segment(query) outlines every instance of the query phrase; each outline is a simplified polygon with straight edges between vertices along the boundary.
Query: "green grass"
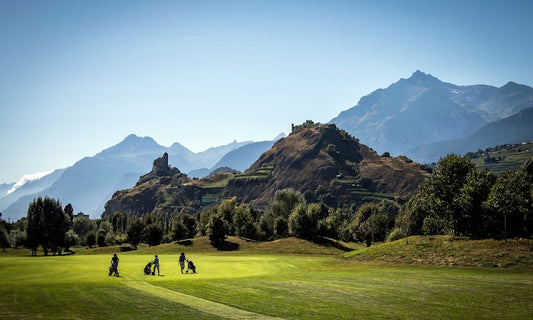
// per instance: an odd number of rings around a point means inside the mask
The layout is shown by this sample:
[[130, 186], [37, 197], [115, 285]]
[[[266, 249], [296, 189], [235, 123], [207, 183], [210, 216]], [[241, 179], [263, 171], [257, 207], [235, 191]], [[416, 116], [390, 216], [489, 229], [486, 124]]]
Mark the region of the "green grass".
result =
[[[154, 247], [143, 246], [137, 251], [119, 253], [121, 278], [109, 277], [107, 271], [113, 248], [82, 250], [71, 256], [31, 257], [17, 253], [0, 254], [0, 319], [38, 319], [221, 319], [225, 318], [264, 319], [271, 317], [293, 319], [531, 319], [533, 315], [533, 273], [532, 269], [471, 268], [398, 265], [375, 265], [352, 258], [345, 258], [331, 249], [326, 249], [295, 239], [289, 239], [271, 243], [261, 243], [249, 250], [233, 252], [217, 252], [196, 244], [187, 247], [170, 244]], [[184, 250], [198, 267], [198, 274], [180, 274], [177, 262], [179, 252]], [[143, 276], [142, 269], [155, 253], [159, 253], [162, 276]], [[290, 246], [302, 249], [308, 254], [285, 254], [274, 248]]]
[[526, 162], [529, 158], [533, 157], [533, 143], [529, 142], [529, 143], [523, 145], [521, 144], [510, 149], [502, 149], [497, 151], [489, 152], [491, 157], [501, 157], [504, 159], [495, 163], [485, 163], [484, 158], [480, 158], [472, 159], [472, 161], [478, 168], [487, 170], [496, 173], [500, 173], [506, 171], [515, 171], [519, 169], [522, 164]]
[[492, 240], [494, 239], [476, 240], [461, 239], [450, 236], [414, 236], [408, 238], [376, 245], [344, 254], [345, 258], [352, 258], [361, 261], [368, 261], [391, 264], [411, 264], [440, 266], [485, 267], [520, 267], [533, 268], [533, 242], [526, 239]]

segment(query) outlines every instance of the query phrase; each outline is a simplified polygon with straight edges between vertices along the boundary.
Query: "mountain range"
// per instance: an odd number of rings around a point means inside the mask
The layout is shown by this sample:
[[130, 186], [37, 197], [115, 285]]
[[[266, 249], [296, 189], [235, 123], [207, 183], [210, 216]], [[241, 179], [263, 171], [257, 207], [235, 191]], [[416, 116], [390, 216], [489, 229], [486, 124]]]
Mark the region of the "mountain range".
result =
[[[438, 142], [466, 138], [490, 123], [507, 118], [523, 110], [533, 107], [533, 88], [511, 82], [500, 88], [484, 85], [460, 86], [442, 81], [428, 74], [416, 70], [409, 79], [402, 79], [385, 89], [379, 89], [360, 99], [357, 105], [342, 112], [331, 121], [379, 152], [389, 152], [394, 155], [405, 154], [422, 146]], [[442, 153], [426, 154], [418, 159], [416, 152], [410, 152], [413, 160], [421, 162], [435, 162]], [[533, 139], [533, 126], [529, 125], [519, 130], [525, 131], [527, 139]], [[504, 143], [515, 143], [525, 135], [515, 137], [507, 135], [508, 140]], [[498, 135], [489, 128], [483, 131], [488, 135]], [[461, 150], [452, 148], [450, 152], [458, 152]], [[475, 143], [471, 144], [477, 150]]]
[[[533, 107], [533, 88], [511, 82], [499, 88], [486, 85], [461, 86], [444, 82], [429, 74], [417, 71], [406, 79], [401, 79], [384, 89], [379, 89], [360, 99], [357, 105], [342, 112], [330, 122], [381, 154], [404, 155], [417, 162], [430, 164], [448, 153], [462, 154], [500, 144], [515, 143], [533, 139], [532, 113]], [[195, 153], [178, 143], [165, 147], [158, 144], [152, 138], [130, 135], [121, 142], [93, 156], [82, 159], [69, 168], [61, 169], [39, 179], [27, 182], [21, 186], [10, 183], [0, 185], [0, 209], [5, 219], [15, 220], [26, 215], [28, 203], [37, 196], [47, 196], [60, 199], [63, 204], [72, 203], [75, 210], [89, 214], [95, 219], [104, 211], [104, 205], [117, 190], [128, 189], [135, 185], [139, 177], [150, 170], [154, 159], [167, 152], [170, 164], [191, 177], [203, 178], [219, 167], [228, 167], [244, 172], [274, 146], [281, 136], [271, 141], [254, 142], [250, 141], [236, 142]]]
[[[84, 212], [94, 218], [99, 217], [104, 210], [104, 204], [112, 196], [115, 191], [130, 188], [135, 184], [141, 175], [150, 170], [153, 159], [166, 152], [169, 156], [170, 163], [184, 170], [196, 170], [204, 167], [211, 168], [207, 173], [219, 167], [214, 166], [228, 153], [239, 148], [250, 145], [249, 149], [253, 149], [254, 142], [250, 141], [240, 142], [235, 141], [227, 145], [211, 148], [196, 154], [177, 142], [167, 148], [158, 144], [151, 137], [139, 137], [132, 134], [116, 145], [104, 150], [92, 157], [83, 158], [72, 166], [65, 169], [58, 170], [40, 179], [25, 184], [8, 195], [6, 191], [0, 199], [0, 210], [3, 214], [4, 219], [16, 220], [26, 215], [28, 205], [36, 196], [45, 196], [60, 199], [63, 204], [71, 203], [76, 211]], [[259, 143], [259, 147], [269, 148], [264, 143]], [[9, 185], [11, 189], [14, 184], [5, 184], [4, 190]], [[250, 161], [249, 165], [256, 159]]]
[[529, 108], [503, 119], [489, 123], [466, 137], [458, 139], [437, 142], [417, 147], [406, 152], [407, 156], [420, 162], [427, 163], [435, 162], [439, 158], [443, 157], [450, 153], [461, 154], [499, 145], [525, 142], [533, 139], [533, 108]]

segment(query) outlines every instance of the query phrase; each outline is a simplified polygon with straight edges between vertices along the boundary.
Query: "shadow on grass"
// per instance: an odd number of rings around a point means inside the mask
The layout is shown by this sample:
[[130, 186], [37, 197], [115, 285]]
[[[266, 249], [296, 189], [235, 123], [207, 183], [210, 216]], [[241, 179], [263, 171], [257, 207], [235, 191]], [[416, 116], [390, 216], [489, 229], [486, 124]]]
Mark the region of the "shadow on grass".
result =
[[188, 239], [186, 240], [180, 240], [176, 242], [176, 244], [186, 246], [191, 246], [193, 245], [193, 241], [192, 241]]
[[213, 247], [220, 251], [235, 251], [239, 249], [239, 244], [228, 241], [224, 241], [220, 243], [212, 243]]
[[344, 245], [343, 244], [336, 240], [322, 237], [315, 237], [311, 239], [310, 240], [315, 244], [327, 247], [333, 247], [346, 252], [353, 251], [354, 249]]

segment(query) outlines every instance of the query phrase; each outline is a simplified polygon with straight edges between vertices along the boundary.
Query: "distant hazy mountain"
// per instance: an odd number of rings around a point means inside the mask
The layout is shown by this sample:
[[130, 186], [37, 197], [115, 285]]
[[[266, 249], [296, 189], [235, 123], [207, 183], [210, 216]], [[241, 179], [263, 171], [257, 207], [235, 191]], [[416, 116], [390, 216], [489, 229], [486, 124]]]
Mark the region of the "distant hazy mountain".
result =
[[10, 217], [14, 221], [25, 215], [29, 204], [36, 196], [46, 196], [59, 199], [63, 205], [71, 202], [76, 212], [81, 211], [89, 215], [93, 218], [99, 217], [103, 211], [105, 202], [118, 190], [131, 188], [142, 174], [151, 170], [153, 159], [160, 157], [166, 151], [169, 155], [169, 160], [172, 165], [184, 171], [201, 168], [203, 166], [211, 167], [222, 158], [225, 153], [251, 142], [234, 142], [227, 145], [209, 149], [203, 152], [195, 153], [177, 143], [168, 148], [159, 145], [151, 137], [139, 137], [132, 134], [127, 137], [120, 143], [105, 150], [92, 157], [87, 157], [77, 162], [73, 166], [66, 169], [51, 185], [36, 192], [20, 197], [4, 210], [4, 218]]
[[262, 154], [268, 150], [280, 139], [285, 137], [285, 134], [282, 133], [273, 140], [269, 141], [254, 142], [233, 150], [224, 155], [221, 160], [214, 165], [213, 169], [224, 167], [232, 168], [242, 172], [249, 168], [259, 157]]
[[529, 108], [521, 111], [518, 113], [501, 120], [490, 123], [486, 125], [467, 137], [460, 139], [439, 142], [418, 147], [408, 151], [405, 155], [416, 161], [426, 163], [436, 162], [440, 158], [448, 154], [453, 153], [461, 155], [467, 152], [474, 152], [479, 149], [483, 150], [489, 147], [505, 144], [519, 143], [533, 140], [533, 108]]
[[388, 151], [395, 155], [401, 154], [418, 146], [445, 140], [459, 139], [468, 136], [490, 122], [502, 119], [527, 108], [533, 107], [533, 88], [511, 82], [500, 88], [484, 85], [460, 86], [443, 82], [433, 76], [417, 71], [409, 79], [402, 79], [385, 89], [379, 89], [360, 99], [357, 105], [341, 113], [331, 121], [379, 152]]
[[[8, 191], [16, 184], [14, 183], [2, 183], [4, 184], [0, 184], [0, 199], [4, 197], [8, 194]], [[0, 207], [1, 209], [1, 204]]]
[[[7, 209], [10, 205], [17, 201], [18, 199], [27, 195], [33, 194], [49, 187], [61, 176], [65, 169], [58, 169], [49, 174], [42, 177], [38, 179], [30, 180], [26, 182], [12, 192], [8, 194], [6, 193], [11, 190], [11, 188], [4, 193], [2, 193], [4, 196], [0, 198], [0, 211]], [[16, 186], [14, 183], [10, 186], [14, 187]], [[27, 207], [24, 209], [27, 210]]]
[[169, 161], [171, 165], [176, 167], [183, 172], [189, 173], [190, 171], [202, 168], [212, 168], [226, 153], [251, 143], [252, 141], [239, 142], [235, 141], [230, 144], [211, 148], [199, 153], [194, 153], [178, 143], [173, 144], [166, 152], [169, 154]]
[[286, 136], [283, 132], [273, 140], [269, 141], [253, 142], [245, 144], [228, 152], [213, 166], [209, 169], [203, 168], [186, 172], [191, 177], [204, 178], [219, 168], [228, 167], [242, 172], [255, 162], [260, 155], [271, 148], [275, 142]]

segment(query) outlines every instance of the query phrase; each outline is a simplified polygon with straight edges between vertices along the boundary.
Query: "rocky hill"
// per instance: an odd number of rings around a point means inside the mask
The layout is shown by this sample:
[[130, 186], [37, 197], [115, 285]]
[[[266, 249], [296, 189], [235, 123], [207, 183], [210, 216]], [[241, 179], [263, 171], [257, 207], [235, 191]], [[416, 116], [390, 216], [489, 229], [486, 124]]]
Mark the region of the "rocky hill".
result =
[[[120, 211], [127, 214], [140, 216], [146, 213], [162, 211], [168, 209], [170, 205], [188, 204], [189, 199], [193, 199], [194, 195], [188, 194], [184, 195], [185, 191], [183, 184], [191, 180], [184, 174], [180, 172], [177, 168], [173, 168], [168, 165], [168, 154], [166, 153], [160, 158], [154, 160], [152, 171], [142, 176], [133, 188], [119, 191], [117, 191], [109, 201], [105, 205], [104, 217], [116, 211]], [[172, 200], [168, 204], [170, 197]]]
[[405, 157], [380, 156], [370, 148], [360, 143], [344, 131], [340, 130], [334, 125], [312, 125], [308, 127], [296, 127], [291, 135], [278, 141], [271, 149], [261, 155], [255, 163], [242, 174], [237, 174], [233, 171], [223, 171], [202, 179], [191, 179], [177, 169], [168, 166], [168, 155], [156, 160], [152, 171], [142, 177], [133, 188], [115, 193], [105, 206], [104, 216], [117, 211], [137, 215], [148, 213], [166, 213], [186, 211], [193, 212], [205, 205], [215, 203], [222, 199], [236, 196], [239, 202], [246, 202], [258, 207], [265, 206], [279, 189], [290, 188], [303, 192], [311, 192], [314, 197], [334, 206], [341, 206], [354, 203], [359, 204], [369, 201], [379, 201], [383, 199], [406, 199], [415, 193], [420, 183], [429, 175], [427, 167], [413, 162]]
[[374, 150], [352, 138], [348, 133], [331, 124], [329, 125], [317, 125], [294, 129], [292, 134], [276, 143], [270, 150], [266, 152], [242, 175], [237, 176], [229, 182], [223, 193], [223, 197], [236, 196], [242, 201], [263, 205], [273, 198], [275, 192], [280, 189], [291, 188], [302, 192], [311, 191], [318, 197], [325, 197], [336, 200], [338, 205], [377, 200], [382, 198], [407, 197], [413, 195], [421, 181], [429, 175], [427, 168], [402, 157], [379, 156]]

